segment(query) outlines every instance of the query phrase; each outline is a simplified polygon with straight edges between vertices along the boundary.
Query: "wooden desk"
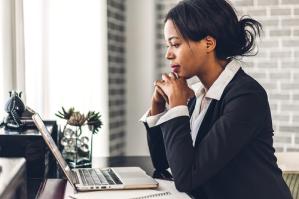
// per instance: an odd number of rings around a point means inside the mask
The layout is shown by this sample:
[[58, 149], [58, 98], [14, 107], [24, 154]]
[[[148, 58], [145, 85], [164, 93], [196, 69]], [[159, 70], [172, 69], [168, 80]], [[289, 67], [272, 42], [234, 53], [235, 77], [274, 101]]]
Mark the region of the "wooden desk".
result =
[[[107, 167], [128, 167], [135, 166], [140, 167], [144, 170], [145, 170], [147, 174], [152, 176], [155, 178], [170, 178], [172, 177], [170, 173], [166, 170], [161, 171], [155, 170], [152, 164], [150, 156], [122, 156], [118, 157], [111, 157], [97, 158], [93, 158], [92, 163], [92, 167], [94, 168]], [[31, 179], [27, 181], [28, 186], [28, 190], [27, 199], [35, 199], [35, 197], [38, 191], [40, 185], [42, 181], [38, 179], [36, 180]], [[60, 167], [56, 164], [52, 165], [48, 173], [47, 178], [66, 179], [66, 178]]]

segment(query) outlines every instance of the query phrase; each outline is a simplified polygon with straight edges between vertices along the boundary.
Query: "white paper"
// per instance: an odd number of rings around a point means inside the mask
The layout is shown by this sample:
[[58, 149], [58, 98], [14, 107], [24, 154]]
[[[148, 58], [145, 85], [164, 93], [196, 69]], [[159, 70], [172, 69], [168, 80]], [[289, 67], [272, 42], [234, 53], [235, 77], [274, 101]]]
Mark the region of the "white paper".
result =
[[114, 199], [125, 199], [150, 195], [159, 193], [163, 193], [162, 192], [154, 190], [148, 189], [141, 189], [139, 190], [110, 190], [100, 191], [82, 192], [78, 192], [78, 194], [73, 194], [68, 198], [83, 199], [105, 199], [109, 198]]
[[[181, 199], [190, 199], [190, 197], [184, 192], [179, 192], [176, 188], [173, 181], [163, 180], [154, 179], [159, 183], [159, 186], [156, 190], [163, 192], [167, 192], [167, 191], [171, 192], [171, 196], [169, 196], [169, 197]], [[168, 199], [168, 196], [167, 197]], [[164, 196], [163, 198], [164, 199]], [[166, 196], [165, 198], [166, 199]]]
[[76, 193], [77, 191], [74, 190], [74, 189], [69, 182], [68, 180], [67, 183], [65, 191], [64, 198], [65, 199], [70, 199], [72, 198], [68, 196], [71, 195], [72, 195]]

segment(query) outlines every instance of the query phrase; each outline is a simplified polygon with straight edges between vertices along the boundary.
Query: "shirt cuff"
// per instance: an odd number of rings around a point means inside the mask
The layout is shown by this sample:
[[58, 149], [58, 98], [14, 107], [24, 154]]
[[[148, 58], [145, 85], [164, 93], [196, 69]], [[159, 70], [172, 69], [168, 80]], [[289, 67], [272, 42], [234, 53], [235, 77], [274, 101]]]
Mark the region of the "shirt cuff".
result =
[[179, 106], [177, 106], [167, 111], [167, 113], [165, 114], [160, 118], [156, 124], [156, 126], [168, 121], [174, 118], [182, 116], [186, 116], [190, 117], [189, 115], [189, 111], [187, 106], [183, 105]]
[[161, 117], [167, 112], [167, 108], [165, 108], [165, 109], [162, 113], [152, 116], [151, 115], [151, 109], [148, 110], [139, 121], [142, 122], [146, 122], [148, 124], [149, 128], [156, 126], [156, 124]]

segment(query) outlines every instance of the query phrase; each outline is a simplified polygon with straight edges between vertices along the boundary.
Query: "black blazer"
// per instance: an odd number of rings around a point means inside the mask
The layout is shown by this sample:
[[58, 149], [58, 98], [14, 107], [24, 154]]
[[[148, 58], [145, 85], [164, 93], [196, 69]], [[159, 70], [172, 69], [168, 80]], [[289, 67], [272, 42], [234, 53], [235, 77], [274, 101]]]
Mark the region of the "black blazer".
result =
[[[282, 177], [282, 171], [278, 168], [273, 146], [273, 133], [271, 115], [266, 92], [254, 79], [249, 76], [240, 68], [234, 77], [224, 90], [220, 100], [212, 100], [204, 118], [198, 133], [194, 148], [192, 142], [190, 124], [190, 118], [186, 116], [177, 117], [159, 125], [151, 128], [145, 123], [147, 131], [148, 144], [153, 164], [156, 169], [166, 169], [170, 166], [176, 187], [179, 191], [190, 192], [197, 198], [220, 199], [292, 199], [290, 191]], [[191, 116], [195, 106], [196, 100], [194, 96], [188, 104], [189, 112]]]

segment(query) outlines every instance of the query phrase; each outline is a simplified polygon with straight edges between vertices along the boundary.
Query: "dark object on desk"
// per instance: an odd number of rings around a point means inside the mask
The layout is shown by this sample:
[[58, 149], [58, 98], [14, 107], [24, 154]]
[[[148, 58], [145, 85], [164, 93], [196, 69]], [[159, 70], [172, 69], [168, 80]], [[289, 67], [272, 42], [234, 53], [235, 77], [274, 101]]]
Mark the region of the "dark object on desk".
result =
[[[42, 136], [36, 127], [26, 127], [22, 129], [13, 129], [5, 127], [6, 128], [0, 128], [0, 157], [25, 157], [27, 164], [27, 176], [29, 179], [33, 178], [37, 178], [41, 179], [45, 178], [51, 163], [55, 161], [52, 154], [48, 148]], [[56, 121], [45, 121], [46, 126], [51, 134], [56, 143], [57, 137], [57, 126]]]
[[31, 117], [35, 112], [31, 109], [28, 107], [26, 107], [25, 103], [22, 101], [21, 96], [22, 92], [19, 93], [19, 94], [15, 91], [11, 91], [13, 92], [10, 92], [10, 97], [8, 100], [5, 105], [5, 110], [8, 114], [5, 118], [1, 125], [5, 125], [8, 128], [22, 128], [26, 126], [34, 126], [34, 124]]
[[38, 192], [35, 199], [63, 199], [67, 182], [67, 180], [65, 179], [44, 179], [41, 184]]
[[0, 176], [0, 198], [3, 199], [27, 199], [27, 194], [26, 173], [26, 162], [25, 158], [0, 158], [0, 162], [3, 168], [3, 171]]

